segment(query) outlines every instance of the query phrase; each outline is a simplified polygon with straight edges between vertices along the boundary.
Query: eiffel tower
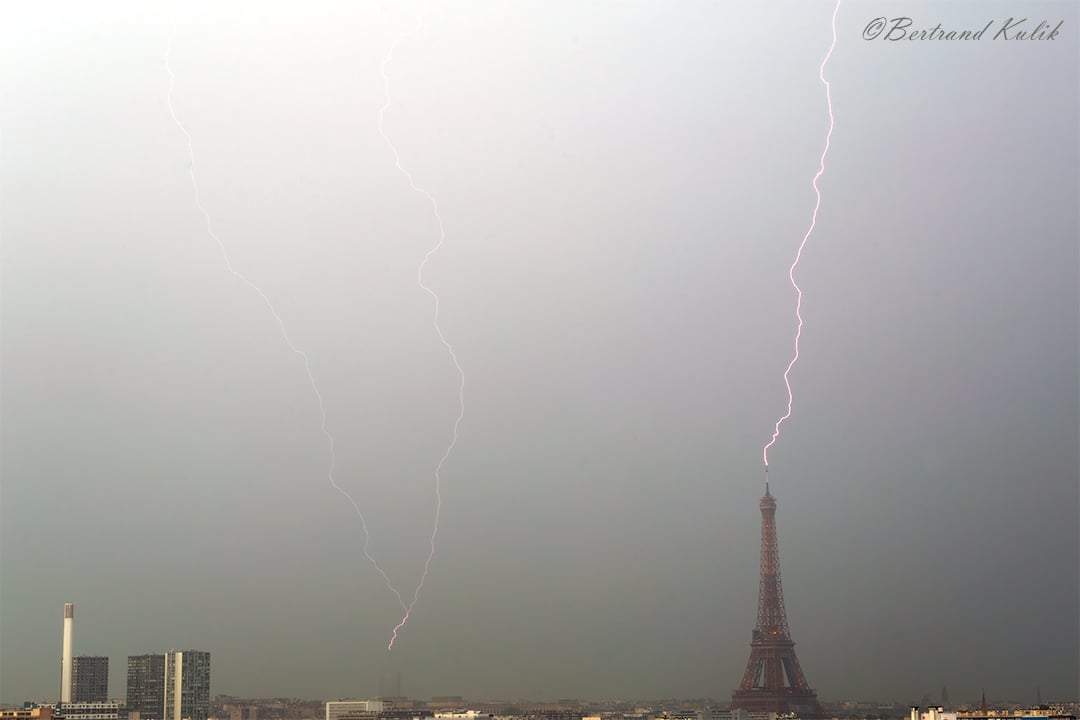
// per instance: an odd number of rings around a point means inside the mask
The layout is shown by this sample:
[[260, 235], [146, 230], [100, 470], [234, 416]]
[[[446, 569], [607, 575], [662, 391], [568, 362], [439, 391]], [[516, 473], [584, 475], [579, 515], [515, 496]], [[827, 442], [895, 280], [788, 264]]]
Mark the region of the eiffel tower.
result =
[[792, 713], [807, 720], [822, 718], [823, 713], [814, 690], [809, 687], [795, 654], [787, 622], [780, 576], [779, 556], [775, 521], [776, 499], [770, 494], [766, 475], [765, 494], [759, 503], [762, 520], [761, 568], [756, 626], [752, 634], [751, 653], [742, 682], [732, 696], [731, 708], [753, 712]]

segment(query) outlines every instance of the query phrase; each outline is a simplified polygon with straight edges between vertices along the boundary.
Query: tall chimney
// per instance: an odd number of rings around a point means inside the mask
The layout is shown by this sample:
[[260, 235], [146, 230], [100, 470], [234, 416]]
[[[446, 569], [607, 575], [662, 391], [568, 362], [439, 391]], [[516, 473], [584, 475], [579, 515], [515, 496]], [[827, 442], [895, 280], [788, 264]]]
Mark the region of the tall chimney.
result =
[[71, 703], [72, 679], [72, 642], [73, 620], [73, 603], [69, 602], [64, 605], [63, 645], [62, 658], [61, 703]]

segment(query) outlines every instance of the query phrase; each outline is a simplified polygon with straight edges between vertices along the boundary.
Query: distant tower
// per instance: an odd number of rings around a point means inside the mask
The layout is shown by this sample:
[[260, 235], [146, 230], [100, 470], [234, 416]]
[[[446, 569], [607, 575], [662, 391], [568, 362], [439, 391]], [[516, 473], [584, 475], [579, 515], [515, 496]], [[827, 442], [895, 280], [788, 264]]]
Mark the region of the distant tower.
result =
[[941, 693], [941, 704], [944, 709], [948, 709], [950, 706], [949, 694], [948, 693], [947, 686], [943, 686]]
[[794, 652], [794, 643], [790, 637], [782, 591], [775, 520], [776, 500], [769, 492], [767, 479], [765, 493], [760, 502], [762, 522], [761, 568], [756, 628], [752, 632], [751, 653], [741, 685], [732, 695], [731, 709], [744, 709], [749, 712], [784, 713], [795, 713], [806, 719], [823, 717], [815, 691], [809, 687]]
[[72, 679], [72, 643], [73, 621], [73, 603], [69, 602], [64, 604], [62, 659], [61, 703], [71, 703]]
[[380, 689], [379, 696], [383, 698], [399, 698], [404, 697], [402, 693], [401, 673], [398, 671], [387, 671], [382, 674], [380, 682]]

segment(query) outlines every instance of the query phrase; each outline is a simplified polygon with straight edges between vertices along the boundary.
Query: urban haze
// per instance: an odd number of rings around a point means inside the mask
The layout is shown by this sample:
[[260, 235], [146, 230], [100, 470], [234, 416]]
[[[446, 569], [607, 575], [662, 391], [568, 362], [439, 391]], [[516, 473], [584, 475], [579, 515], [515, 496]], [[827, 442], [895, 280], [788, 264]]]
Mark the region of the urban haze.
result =
[[[470, 2], [5, 3], [0, 16], [2, 305], [0, 703], [58, 698], [63, 603], [75, 602], [74, 653], [110, 657], [110, 695], [122, 696], [126, 657], [190, 647], [213, 654], [212, 693], [319, 698], [374, 696], [383, 672], [399, 671], [410, 697], [543, 698], [730, 697], [746, 666], [758, 599], [764, 445], [788, 403], [783, 378], [797, 326], [788, 269], [810, 222], [829, 116], [819, 68], [832, 41], [832, 2]], [[788, 622], [806, 678], [822, 698], [917, 699], [947, 686], [953, 699], [1078, 699], [1080, 628], [1078, 265], [1078, 11], [1075, 2], [903, 2], [842, 3], [827, 75], [835, 119], [816, 224], [797, 269], [805, 324], [792, 380], [794, 409], [769, 457]], [[365, 555], [363, 528], [349, 501], [332, 487], [319, 405], [304, 367], [261, 297], [229, 271], [195, 201], [186, 137], [169, 111], [170, 69], [174, 112], [191, 136], [200, 198], [233, 266], [267, 295], [316, 379], [335, 444], [335, 480], [363, 510], [373, 554], [408, 600], [424, 568], [436, 502], [434, 473], [458, 414], [459, 376], [434, 326], [434, 300], [417, 285], [418, 267], [441, 233], [431, 205], [396, 166], [393, 154], [438, 204], [446, 241], [423, 270], [440, 303], [439, 324], [464, 370], [464, 413], [457, 444], [443, 467], [438, 545], [414, 614], [387, 651], [401, 608]], [[879, 16], [926, 30], [991, 30], [969, 41], [865, 39], [864, 30]], [[1012, 17], [1061, 27], [1053, 38], [1020, 40], [997, 32]]]

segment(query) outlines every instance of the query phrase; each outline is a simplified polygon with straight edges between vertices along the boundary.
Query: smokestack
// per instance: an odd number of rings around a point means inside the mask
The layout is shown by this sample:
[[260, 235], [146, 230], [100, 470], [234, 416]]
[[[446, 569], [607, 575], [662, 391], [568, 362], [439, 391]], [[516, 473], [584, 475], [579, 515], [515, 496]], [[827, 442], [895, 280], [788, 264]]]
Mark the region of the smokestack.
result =
[[72, 677], [72, 642], [73, 620], [73, 603], [69, 602], [64, 605], [63, 645], [62, 658], [61, 703], [71, 703]]

